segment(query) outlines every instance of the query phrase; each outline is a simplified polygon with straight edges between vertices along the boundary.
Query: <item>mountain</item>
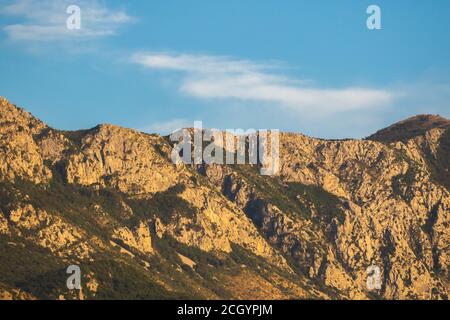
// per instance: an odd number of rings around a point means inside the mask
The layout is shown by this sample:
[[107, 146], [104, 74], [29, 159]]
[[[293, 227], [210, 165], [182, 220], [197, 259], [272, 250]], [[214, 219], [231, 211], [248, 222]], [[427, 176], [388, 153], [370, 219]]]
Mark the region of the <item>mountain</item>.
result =
[[[291, 133], [280, 133], [280, 175], [262, 176], [257, 165], [196, 165], [174, 164], [170, 158], [172, 146], [167, 137], [146, 134], [112, 125], [100, 125], [89, 130], [62, 131], [51, 128], [25, 111], [0, 97], [0, 297], [4, 299], [176, 299], [180, 298], [227, 299], [447, 299], [449, 290], [449, 187], [442, 178], [448, 173], [449, 130], [443, 118], [436, 119], [430, 116], [407, 121], [408, 134], [402, 134], [402, 124], [381, 131], [365, 140], [328, 141]], [[81, 290], [68, 290], [66, 268], [75, 264], [81, 268]], [[367, 286], [370, 265], [380, 268], [381, 288], [373, 290]]]
[[[384, 143], [391, 143], [401, 141], [407, 144], [411, 141], [415, 141], [408, 146], [414, 148], [413, 144], [419, 147], [423, 156], [422, 160], [426, 162], [428, 169], [434, 180], [443, 185], [448, 189], [450, 188], [450, 120], [437, 115], [417, 115], [389, 126], [389, 127], [381, 130], [367, 138], [369, 140], [378, 141]], [[443, 133], [437, 137], [433, 138], [440, 140], [430, 143], [428, 142], [436, 132]]]
[[419, 115], [412, 117], [394, 124], [371, 135], [368, 139], [375, 141], [385, 142], [406, 141], [416, 137], [425, 135], [429, 131], [433, 129], [440, 128], [444, 129], [450, 127], [450, 120], [449, 120], [438, 115]]

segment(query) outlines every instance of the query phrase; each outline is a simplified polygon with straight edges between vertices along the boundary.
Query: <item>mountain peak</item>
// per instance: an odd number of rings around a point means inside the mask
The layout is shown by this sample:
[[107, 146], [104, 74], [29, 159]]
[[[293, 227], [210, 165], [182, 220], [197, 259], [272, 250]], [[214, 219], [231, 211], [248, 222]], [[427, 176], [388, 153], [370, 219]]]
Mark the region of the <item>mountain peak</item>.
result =
[[0, 97], [0, 123], [8, 123], [18, 127], [27, 128], [34, 134], [39, 132], [43, 129], [48, 127], [40, 120], [35, 117], [29, 112], [22, 108], [18, 107], [7, 99], [1, 96]]
[[396, 123], [388, 127], [378, 131], [366, 139], [371, 140], [385, 142], [390, 142], [407, 140], [424, 134], [428, 131], [437, 128], [445, 128], [450, 126], [450, 120], [447, 119], [439, 115], [422, 114], [411, 117]]
[[19, 109], [9, 101], [9, 100], [2, 96], [0, 96], [0, 106], [3, 110], [3, 108], [10, 109]]

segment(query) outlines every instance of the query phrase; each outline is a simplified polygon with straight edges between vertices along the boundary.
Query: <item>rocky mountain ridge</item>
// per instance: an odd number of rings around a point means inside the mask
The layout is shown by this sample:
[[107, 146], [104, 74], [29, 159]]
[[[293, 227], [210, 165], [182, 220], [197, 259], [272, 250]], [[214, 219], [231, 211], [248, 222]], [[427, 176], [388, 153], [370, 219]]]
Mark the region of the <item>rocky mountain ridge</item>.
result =
[[[443, 118], [422, 116], [393, 126], [364, 140], [331, 141], [312, 138], [300, 134], [282, 133], [280, 137], [280, 175], [275, 177], [260, 176], [257, 165], [198, 165], [173, 164], [170, 158], [172, 146], [167, 138], [110, 125], [101, 125], [89, 130], [70, 132], [55, 130], [1, 97], [0, 106], [0, 241], [3, 250], [0, 256], [0, 297], [17, 299], [132, 298], [188, 298], [359, 299], [375, 298], [398, 299], [447, 299], [449, 288], [449, 230], [450, 196], [447, 178], [449, 173], [449, 121]], [[70, 291], [65, 286], [65, 268], [71, 264], [79, 264], [83, 272], [82, 291]], [[376, 291], [367, 289], [367, 269], [372, 264], [381, 269], [382, 287]]]

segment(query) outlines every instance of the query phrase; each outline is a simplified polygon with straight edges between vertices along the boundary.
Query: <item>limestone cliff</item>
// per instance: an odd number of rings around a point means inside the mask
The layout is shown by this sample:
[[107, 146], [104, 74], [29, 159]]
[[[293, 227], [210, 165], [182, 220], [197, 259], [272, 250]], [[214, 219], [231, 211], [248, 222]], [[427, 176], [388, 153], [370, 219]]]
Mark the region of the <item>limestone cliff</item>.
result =
[[[393, 126], [364, 140], [327, 141], [298, 134], [283, 133], [280, 137], [280, 175], [276, 177], [261, 176], [256, 165], [174, 165], [170, 159], [171, 145], [165, 137], [150, 135], [111, 125], [100, 125], [92, 129], [72, 132], [54, 130], [1, 97], [0, 105], [0, 296], [6, 299], [153, 298], [314, 298], [357, 299], [376, 298], [399, 299], [447, 299], [449, 287], [449, 217], [450, 197], [448, 179], [449, 121], [443, 118], [422, 116]], [[83, 272], [83, 289], [77, 293], [67, 289], [65, 268], [72, 264], [80, 265]], [[367, 267], [377, 265], [381, 271], [381, 289], [373, 290], [367, 287]]]

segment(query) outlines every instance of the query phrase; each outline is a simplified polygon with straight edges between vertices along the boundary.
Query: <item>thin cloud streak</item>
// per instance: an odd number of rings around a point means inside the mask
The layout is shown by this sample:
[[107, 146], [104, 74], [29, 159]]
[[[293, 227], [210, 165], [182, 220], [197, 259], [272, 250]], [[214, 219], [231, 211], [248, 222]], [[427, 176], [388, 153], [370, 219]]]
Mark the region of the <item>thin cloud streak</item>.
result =
[[197, 98], [208, 99], [234, 99], [253, 102], [268, 103], [298, 111], [328, 114], [339, 112], [386, 106], [394, 100], [395, 96], [392, 92], [386, 90], [354, 87], [339, 89], [322, 88], [309, 86], [307, 81], [291, 78], [277, 74], [278, 65], [256, 63], [251, 61], [234, 59], [227, 57], [218, 56], [154, 53], [134, 54], [131, 61], [147, 68], [180, 72], [182, 81], [179, 88], [180, 92]]
[[66, 21], [69, 16], [66, 12], [67, 7], [73, 3], [73, 1], [65, 0], [54, 1], [50, 0], [17, 0], [12, 3], [1, 7], [1, 14], [5, 16], [16, 17], [22, 20], [18, 23], [6, 25], [3, 29], [9, 40], [19, 42], [34, 42], [71, 41], [75, 39], [82, 40], [114, 35], [121, 26], [134, 20], [123, 11], [114, 11], [102, 5], [97, 1], [88, 1], [84, 0], [75, 2], [81, 8], [81, 18], [82, 24], [80, 30], [69, 30], [66, 26]]

